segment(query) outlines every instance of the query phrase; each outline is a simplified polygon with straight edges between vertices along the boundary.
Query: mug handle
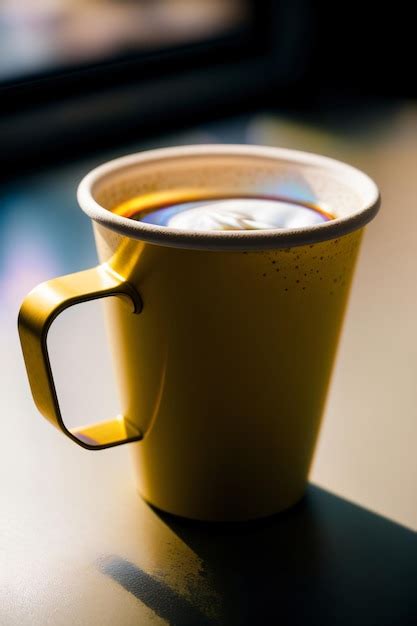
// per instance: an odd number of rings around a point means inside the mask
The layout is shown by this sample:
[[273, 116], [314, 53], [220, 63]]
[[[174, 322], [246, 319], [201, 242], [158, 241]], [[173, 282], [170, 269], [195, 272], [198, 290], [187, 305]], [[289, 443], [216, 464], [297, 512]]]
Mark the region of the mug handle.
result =
[[40, 284], [28, 294], [21, 307], [18, 319], [18, 328], [25, 364], [34, 401], [41, 414], [78, 444], [87, 449], [102, 449], [142, 439], [142, 435], [136, 426], [125, 417], [121, 416], [105, 421], [69, 430], [64, 424], [61, 414], [47, 348], [47, 337], [50, 326], [56, 317], [67, 308], [76, 304], [104, 297], [115, 296], [121, 297], [136, 315], [142, 310], [142, 300], [134, 287], [105, 263], [98, 267], [53, 279]]

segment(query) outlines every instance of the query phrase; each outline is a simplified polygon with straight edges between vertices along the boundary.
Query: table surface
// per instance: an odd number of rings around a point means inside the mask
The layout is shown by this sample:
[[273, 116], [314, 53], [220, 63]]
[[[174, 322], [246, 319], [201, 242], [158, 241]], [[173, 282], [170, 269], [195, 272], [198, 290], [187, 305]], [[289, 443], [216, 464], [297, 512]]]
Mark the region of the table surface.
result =
[[[308, 121], [265, 113], [215, 123], [144, 145], [136, 146], [12, 181], [0, 190], [1, 391], [2, 429], [0, 464], [0, 625], [175, 624], [266, 624], [269, 614], [287, 624], [405, 624], [417, 619], [417, 538], [417, 387], [417, 253], [415, 249], [417, 178], [417, 106], [407, 103], [394, 103], [354, 115], [350, 112]], [[367, 230], [360, 256], [317, 451], [311, 473], [312, 484], [304, 501], [288, 513], [252, 525], [214, 526], [184, 522], [153, 510], [137, 496], [127, 447], [93, 453], [74, 445], [38, 415], [29, 391], [17, 337], [16, 322], [18, 307], [26, 292], [42, 280], [95, 265], [96, 257], [89, 220], [76, 206], [75, 188], [82, 175], [96, 164], [124, 153], [163, 144], [241, 142], [284, 146], [322, 153], [347, 161], [371, 174], [381, 188], [384, 208]], [[51, 329], [49, 345], [63, 412], [70, 419], [78, 415], [102, 417], [117, 412], [117, 397], [98, 303], [90, 303], [64, 313]]]

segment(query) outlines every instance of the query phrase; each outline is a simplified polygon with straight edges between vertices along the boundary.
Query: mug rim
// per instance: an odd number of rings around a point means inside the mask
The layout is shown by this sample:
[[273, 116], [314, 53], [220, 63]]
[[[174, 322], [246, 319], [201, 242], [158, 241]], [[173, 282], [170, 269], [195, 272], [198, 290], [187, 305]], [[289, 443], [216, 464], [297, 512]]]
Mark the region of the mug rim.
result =
[[[163, 246], [206, 250], [260, 250], [292, 247], [334, 239], [363, 227], [374, 218], [380, 207], [380, 192], [374, 181], [362, 171], [342, 161], [313, 153], [283, 148], [238, 144], [199, 144], [193, 145], [153, 149], [131, 154], [111, 160], [91, 170], [81, 181], [77, 190], [77, 199], [82, 210], [94, 221], [124, 236]], [[364, 191], [363, 206], [347, 216], [300, 228], [255, 230], [197, 231], [179, 229], [151, 224], [120, 216], [100, 205], [94, 198], [94, 185], [108, 174], [139, 164], [192, 156], [196, 157], [217, 156], [243, 156], [265, 158], [286, 163], [320, 167], [328, 171], [341, 174], [354, 189], [359, 183]]]

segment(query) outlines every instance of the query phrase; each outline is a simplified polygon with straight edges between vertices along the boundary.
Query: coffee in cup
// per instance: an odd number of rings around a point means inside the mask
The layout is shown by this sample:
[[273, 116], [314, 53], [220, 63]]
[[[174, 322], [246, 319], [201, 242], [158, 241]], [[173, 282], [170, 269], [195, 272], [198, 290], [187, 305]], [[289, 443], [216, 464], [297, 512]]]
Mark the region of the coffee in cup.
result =
[[113, 213], [149, 224], [193, 231], [228, 230], [254, 230], [303, 228], [324, 222], [335, 218], [329, 212], [313, 204], [289, 198], [282, 198], [271, 196], [209, 197], [197, 199], [200, 194], [184, 191], [180, 193], [173, 191], [171, 199], [166, 191], [163, 195], [157, 193], [141, 195], [127, 200], [113, 208]]

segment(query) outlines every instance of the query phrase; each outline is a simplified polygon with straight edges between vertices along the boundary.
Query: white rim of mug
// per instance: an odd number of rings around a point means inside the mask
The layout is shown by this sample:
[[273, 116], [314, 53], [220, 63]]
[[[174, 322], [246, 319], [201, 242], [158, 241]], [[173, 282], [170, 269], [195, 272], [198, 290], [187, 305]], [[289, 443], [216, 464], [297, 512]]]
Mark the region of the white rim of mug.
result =
[[[132, 154], [109, 161], [95, 168], [84, 177], [78, 187], [77, 196], [81, 209], [94, 221], [122, 235], [155, 244], [173, 247], [207, 250], [260, 250], [298, 246], [334, 239], [363, 227], [374, 218], [380, 207], [380, 194], [378, 188], [372, 179], [356, 168], [338, 160], [312, 153], [289, 149], [249, 145], [226, 144], [195, 145], [155, 149]], [[96, 202], [93, 195], [95, 185], [107, 175], [140, 164], [189, 157], [217, 156], [243, 156], [275, 160], [291, 164], [314, 166], [342, 175], [353, 189], [360, 186], [363, 192], [363, 206], [358, 210], [353, 211], [350, 215], [307, 227], [290, 229], [207, 231], [191, 231], [150, 224], [117, 215]]]

